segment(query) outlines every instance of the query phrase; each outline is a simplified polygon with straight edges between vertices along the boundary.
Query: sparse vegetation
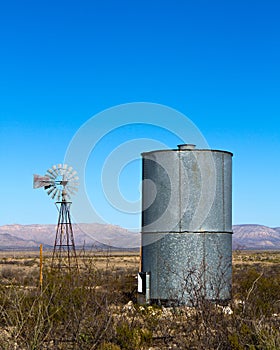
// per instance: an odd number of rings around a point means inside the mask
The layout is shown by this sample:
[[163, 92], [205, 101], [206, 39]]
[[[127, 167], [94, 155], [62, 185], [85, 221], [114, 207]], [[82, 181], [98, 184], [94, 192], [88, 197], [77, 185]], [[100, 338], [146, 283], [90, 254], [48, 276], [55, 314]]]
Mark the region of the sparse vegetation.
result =
[[39, 272], [37, 255], [2, 257], [0, 279], [0, 348], [5, 350], [74, 349], [118, 350], [123, 349], [211, 349], [256, 350], [260, 349], [275, 350], [280, 348], [280, 294], [279, 290], [280, 280], [280, 252], [234, 252], [233, 298], [229, 306], [223, 306], [201, 299], [198, 307], [177, 307], [141, 306], [136, 304], [136, 276], [138, 268], [138, 253], [84, 253], [80, 255], [80, 273], [75, 275], [50, 271], [49, 267], [50, 255], [44, 258], [44, 281], [42, 290], [38, 285]]

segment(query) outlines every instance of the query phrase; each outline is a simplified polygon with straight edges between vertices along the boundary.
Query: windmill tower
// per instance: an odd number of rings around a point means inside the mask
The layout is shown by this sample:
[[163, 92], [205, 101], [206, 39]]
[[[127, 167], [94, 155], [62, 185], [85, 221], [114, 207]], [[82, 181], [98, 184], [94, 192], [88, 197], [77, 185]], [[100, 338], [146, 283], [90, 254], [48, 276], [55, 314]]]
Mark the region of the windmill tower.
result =
[[70, 208], [72, 203], [69, 197], [77, 192], [79, 183], [77, 173], [73, 168], [65, 164], [58, 164], [47, 170], [45, 176], [34, 175], [33, 182], [33, 188], [38, 188], [43, 187], [51, 198], [55, 200], [55, 203], [59, 212], [52, 258], [52, 262], [51, 267], [61, 270], [65, 268], [69, 270], [78, 269], [78, 264], [74, 240], [73, 228], [71, 223]]

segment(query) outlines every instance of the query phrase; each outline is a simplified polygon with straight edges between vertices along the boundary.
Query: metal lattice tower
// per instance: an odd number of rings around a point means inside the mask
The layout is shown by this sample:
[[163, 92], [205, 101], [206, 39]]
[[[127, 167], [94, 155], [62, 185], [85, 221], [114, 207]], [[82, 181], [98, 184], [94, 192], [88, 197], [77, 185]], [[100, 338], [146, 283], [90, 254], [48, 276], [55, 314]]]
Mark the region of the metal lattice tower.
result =
[[59, 213], [57, 226], [56, 231], [56, 236], [53, 251], [51, 268], [56, 268], [60, 269], [67, 268], [70, 270], [74, 268], [78, 270], [78, 264], [75, 246], [72, 224], [71, 222], [70, 209], [72, 202], [66, 200], [65, 196], [62, 190], [62, 201], [56, 203], [57, 207], [59, 207]]
[[72, 203], [69, 196], [76, 193], [78, 185], [78, 179], [77, 172], [73, 168], [66, 165], [59, 164], [54, 166], [48, 170], [45, 176], [34, 175], [33, 187], [36, 188], [43, 187], [51, 197], [52, 199], [56, 199], [56, 205], [59, 212], [56, 230], [56, 234], [53, 251], [51, 267], [59, 270], [66, 269], [70, 270], [74, 269], [78, 270], [78, 264], [75, 246], [73, 230], [70, 213], [70, 208]]

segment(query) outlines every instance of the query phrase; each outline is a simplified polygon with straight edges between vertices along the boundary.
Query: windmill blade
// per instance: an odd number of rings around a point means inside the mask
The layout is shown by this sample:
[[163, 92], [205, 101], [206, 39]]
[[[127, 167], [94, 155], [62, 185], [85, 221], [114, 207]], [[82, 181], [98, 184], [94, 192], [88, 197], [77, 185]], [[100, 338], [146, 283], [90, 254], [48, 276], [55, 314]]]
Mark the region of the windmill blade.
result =
[[59, 165], [53, 165], [52, 168], [57, 175], [59, 172]]
[[51, 196], [53, 200], [54, 199], [58, 191], [57, 187], [52, 194]]
[[75, 180], [76, 181], [68, 180], [68, 184], [71, 186], [75, 186], [78, 187], [79, 186], [79, 182]]
[[49, 195], [56, 189], [56, 186], [52, 185], [54, 186], [50, 186], [52, 187], [47, 191], [48, 196]]
[[79, 183], [77, 182], [68, 181], [67, 187], [78, 188], [79, 187]]
[[71, 193], [69, 194], [74, 195], [76, 194], [78, 190], [75, 188], [68, 188], [67, 190], [67, 194]]
[[63, 166], [65, 165], [62, 165], [60, 169], [60, 175], [64, 177], [67, 176], [68, 178], [68, 169]]
[[59, 168], [59, 174], [60, 176], [64, 176], [65, 172], [65, 169], [61, 168]]
[[73, 176], [70, 178], [68, 178], [69, 182], [75, 182], [79, 181], [79, 177], [77, 176]]
[[72, 196], [75, 194], [73, 193], [67, 192], [66, 196], [68, 199], [72, 199]]
[[69, 178], [74, 178], [72, 177], [77, 176], [77, 171], [73, 170], [70, 174], [69, 172]]
[[57, 166], [55, 165], [53, 165], [51, 169], [55, 172], [57, 172]]
[[78, 183], [75, 181], [68, 180], [66, 187], [66, 189], [71, 188], [69, 189], [74, 188], [78, 188]]
[[51, 188], [47, 190], [47, 194], [49, 195], [57, 188], [55, 186], [51, 186]]
[[67, 184], [67, 189], [74, 191], [76, 191], [77, 193], [78, 189], [78, 186], [72, 186], [70, 183], [68, 186]]
[[67, 192], [67, 196], [70, 198], [71, 198], [76, 195], [76, 192], [74, 192], [70, 190]]
[[79, 180], [79, 177], [76, 175], [71, 175], [73, 176], [69, 176], [68, 179], [70, 181], [75, 181]]
[[56, 178], [59, 174], [58, 175], [58, 170], [55, 165], [54, 167], [53, 165], [53, 167], [48, 170], [53, 173], [54, 178]]
[[54, 172], [52, 168], [51, 168], [47, 170], [47, 174], [46, 175], [51, 177], [49, 178], [55, 179], [56, 178], [56, 174]]
[[67, 178], [67, 180], [71, 179], [73, 175], [73, 173], [75, 170], [71, 167], [66, 164], [63, 165], [64, 169], [65, 173], [64, 173]]

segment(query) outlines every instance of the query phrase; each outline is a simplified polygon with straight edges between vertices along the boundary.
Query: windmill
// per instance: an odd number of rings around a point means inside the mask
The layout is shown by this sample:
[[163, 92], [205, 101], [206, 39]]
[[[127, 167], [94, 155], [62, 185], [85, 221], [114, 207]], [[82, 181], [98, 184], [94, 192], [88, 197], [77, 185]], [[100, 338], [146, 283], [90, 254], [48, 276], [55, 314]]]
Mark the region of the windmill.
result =
[[55, 203], [59, 212], [56, 230], [56, 236], [53, 251], [51, 268], [57, 268], [60, 270], [63, 268], [74, 269], [72, 268], [78, 269], [78, 265], [74, 240], [73, 231], [70, 214], [70, 207], [72, 203], [70, 197], [78, 191], [79, 179], [75, 170], [66, 164], [59, 164], [51, 167], [44, 176], [37, 175], [35, 174], [33, 178], [33, 187], [34, 189], [43, 187], [51, 198], [56, 201]]

